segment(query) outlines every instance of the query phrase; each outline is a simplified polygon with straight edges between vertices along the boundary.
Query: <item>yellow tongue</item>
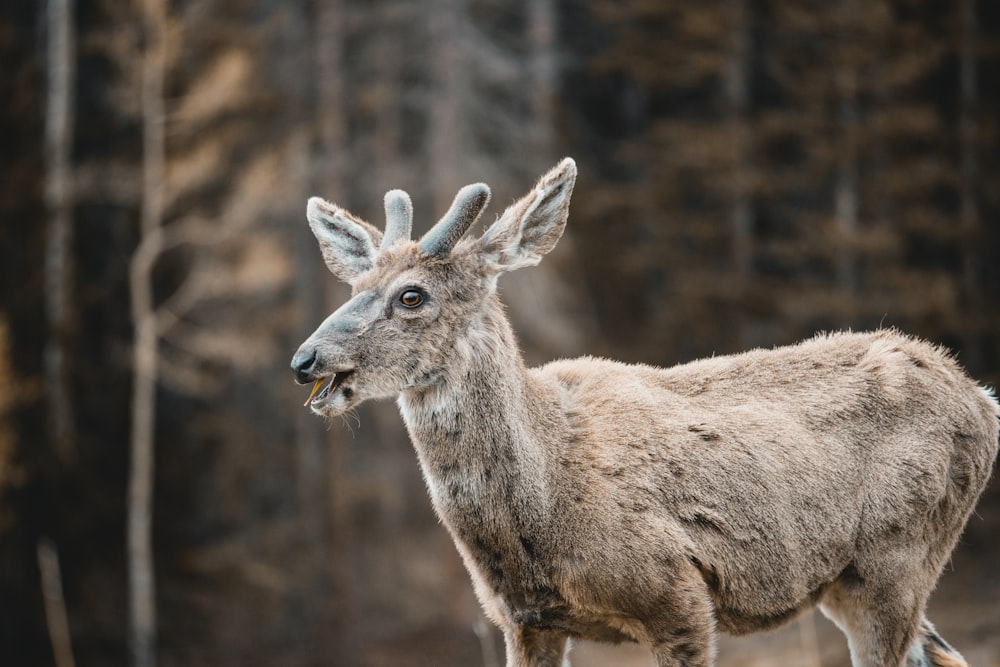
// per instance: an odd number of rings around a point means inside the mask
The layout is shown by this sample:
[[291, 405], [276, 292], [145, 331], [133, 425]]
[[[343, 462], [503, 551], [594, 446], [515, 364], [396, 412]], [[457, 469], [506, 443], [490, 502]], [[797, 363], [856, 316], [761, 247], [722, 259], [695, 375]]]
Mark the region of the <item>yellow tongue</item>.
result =
[[321, 378], [316, 381], [309, 396], [304, 404], [303, 403], [304, 407], [309, 405], [310, 402], [319, 390], [324, 381], [325, 380]]

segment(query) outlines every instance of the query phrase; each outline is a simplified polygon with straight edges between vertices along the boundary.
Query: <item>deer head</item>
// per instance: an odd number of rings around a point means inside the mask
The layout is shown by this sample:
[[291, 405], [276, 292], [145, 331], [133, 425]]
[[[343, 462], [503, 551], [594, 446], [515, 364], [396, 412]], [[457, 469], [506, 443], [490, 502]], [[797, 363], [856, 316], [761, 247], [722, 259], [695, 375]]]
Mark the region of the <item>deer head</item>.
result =
[[326, 319], [298, 350], [290, 364], [298, 382], [315, 384], [307, 404], [318, 414], [336, 416], [367, 399], [394, 397], [405, 391], [427, 389], [441, 380], [448, 368], [457, 343], [475, 333], [487, 310], [500, 308], [495, 295], [497, 277], [503, 272], [535, 264], [556, 245], [564, 229], [576, 173], [574, 160], [567, 158], [539, 180], [530, 193], [511, 205], [479, 239], [463, 238], [489, 202], [490, 190], [484, 183], [469, 185], [460, 190], [448, 212], [417, 242], [411, 240], [412, 206], [409, 196], [399, 189], [385, 194], [386, 233], [341, 208], [314, 196], [308, 201], [307, 216], [330, 272], [352, 286], [352, 298]]

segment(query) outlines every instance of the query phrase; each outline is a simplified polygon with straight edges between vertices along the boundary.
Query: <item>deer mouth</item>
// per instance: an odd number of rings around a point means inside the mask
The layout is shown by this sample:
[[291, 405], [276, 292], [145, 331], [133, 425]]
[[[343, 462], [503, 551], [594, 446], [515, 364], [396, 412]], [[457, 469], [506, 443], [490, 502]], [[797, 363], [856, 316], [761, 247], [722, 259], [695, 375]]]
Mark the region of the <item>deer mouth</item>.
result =
[[320, 406], [335, 393], [354, 372], [353, 368], [346, 370], [335, 372], [332, 376], [328, 376], [317, 379], [309, 396], [303, 406], [310, 406], [314, 408]]

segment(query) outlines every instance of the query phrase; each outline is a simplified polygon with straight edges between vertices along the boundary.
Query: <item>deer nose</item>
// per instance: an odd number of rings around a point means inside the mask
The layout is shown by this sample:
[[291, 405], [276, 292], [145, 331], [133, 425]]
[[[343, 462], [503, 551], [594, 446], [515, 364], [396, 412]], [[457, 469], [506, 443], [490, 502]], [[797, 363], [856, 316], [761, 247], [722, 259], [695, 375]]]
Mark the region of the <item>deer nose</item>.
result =
[[293, 358], [291, 364], [291, 368], [295, 376], [296, 381], [301, 384], [306, 384], [316, 379], [312, 374], [317, 358], [317, 350], [314, 348], [300, 348]]

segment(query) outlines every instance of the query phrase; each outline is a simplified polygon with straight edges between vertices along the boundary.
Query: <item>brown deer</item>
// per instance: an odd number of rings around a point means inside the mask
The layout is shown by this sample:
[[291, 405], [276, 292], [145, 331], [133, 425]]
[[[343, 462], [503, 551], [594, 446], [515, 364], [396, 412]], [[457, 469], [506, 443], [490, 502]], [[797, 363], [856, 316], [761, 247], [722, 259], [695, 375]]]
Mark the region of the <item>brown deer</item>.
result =
[[504, 632], [508, 667], [561, 666], [570, 638], [638, 642], [651, 650], [660, 666], [713, 664], [716, 629], [741, 634], [771, 628], [816, 605], [846, 633], [855, 667], [966, 665], [924, 617], [925, 603], [991, 472], [998, 445], [998, 405], [991, 393], [974, 383], [942, 349], [891, 330], [822, 335], [793, 346], [706, 359], [666, 369], [585, 357], [527, 369], [495, 288], [500, 273], [536, 264], [559, 240], [566, 222], [577, 166], [566, 158], [478, 238], [464, 236], [490, 199], [483, 183], [462, 188], [448, 213], [418, 242], [411, 241], [412, 205], [402, 190], [385, 195], [386, 233], [319, 197], [310, 199], [307, 215], [329, 269], [353, 288], [353, 295], [302, 344], [291, 364], [299, 383], [315, 383], [308, 404], [317, 415], [338, 416], [366, 399], [397, 397], [437, 513], [453, 537], [486, 613]]

